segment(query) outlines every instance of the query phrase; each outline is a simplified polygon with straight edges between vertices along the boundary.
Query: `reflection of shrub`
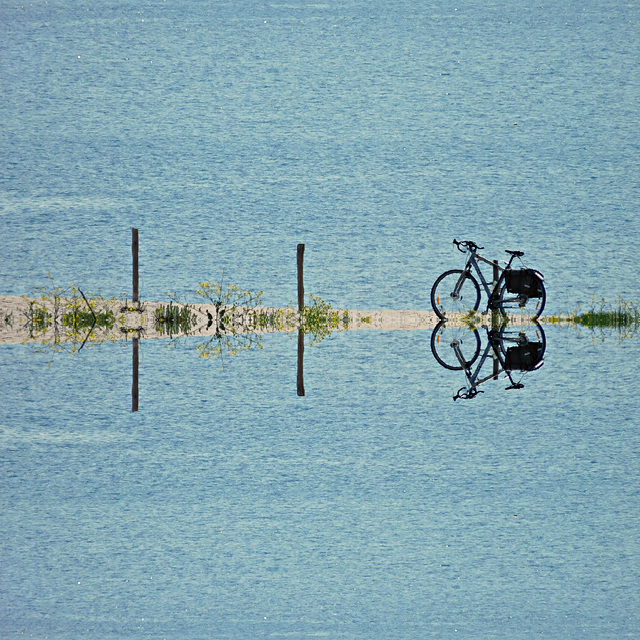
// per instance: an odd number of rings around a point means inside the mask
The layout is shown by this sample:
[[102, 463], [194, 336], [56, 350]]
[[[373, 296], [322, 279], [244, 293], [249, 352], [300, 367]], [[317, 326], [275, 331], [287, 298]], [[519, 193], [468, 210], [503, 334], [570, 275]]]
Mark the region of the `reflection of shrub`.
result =
[[175, 305], [170, 302], [168, 306], [162, 306], [156, 309], [155, 316], [156, 329], [159, 333], [171, 336], [179, 334], [187, 334], [195, 325], [197, 320], [196, 316], [191, 310], [188, 305]]
[[[262, 293], [252, 294], [248, 291], [242, 291], [232, 285], [224, 287], [220, 284], [202, 283], [197, 294], [216, 304], [217, 309], [215, 319], [210, 313], [210, 326], [215, 322], [215, 334], [205, 341], [197, 345], [200, 357], [210, 359], [236, 355], [240, 352], [255, 348], [262, 349], [262, 332], [300, 330], [309, 337], [310, 344], [317, 344], [334, 331], [348, 328], [349, 320], [348, 312], [343, 310], [333, 310], [330, 304], [313, 295], [308, 296], [308, 304], [303, 307], [301, 315], [294, 308], [276, 309], [252, 306], [248, 303], [260, 300]], [[225, 304], [221, 305], [221, 300], [226, 300]]]
[[218, 334], [197, 345], [197, 350], [201, 358], [211, 359], [218, 358], [222, 363], [225, 356], [234, 356], [243, 351], [249, 350], [253, 348], [262, 349], [262, 337], [254, 334]]

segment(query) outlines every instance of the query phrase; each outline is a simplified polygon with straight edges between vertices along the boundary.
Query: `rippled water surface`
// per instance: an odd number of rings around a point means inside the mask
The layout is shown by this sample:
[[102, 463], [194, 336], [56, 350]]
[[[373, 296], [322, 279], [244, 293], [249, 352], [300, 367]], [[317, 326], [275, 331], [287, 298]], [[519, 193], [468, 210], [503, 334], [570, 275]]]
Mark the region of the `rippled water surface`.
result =
[[3, 402], [2, 624], [6, 637], [278, 637], [409, 638], [446, 636], [457, 631], [465, 637], [634, 637], [638, 632], [638, 458], [637, 389], [639, 342], [592, 344], [590, 338], [551, 328], [546, 365], [525, 378], [525, 389], [506, 392], [502, 382], [487, 383], [484, 394], [471, 401], [451, 401], [463, 372], [440, 369], [428, 349], [429, 332], [358, 332], [338, 334], [305, 352], [306, 397], [295, 396], [296, 341], [286, 336], [269, 336], [262, 351], [244, 353], [221, 369], [199, 358], [190, 341], [168, 351], [160, 340], [142, 343], [140, 412], [130, 413], [130, 350], [115, 345], [46, 363], [22, 345], [2, 349], [3, 378], [14, 408]]
[[[296, 340], [286, 334], [265, 335], [262, 348], [227, 359], [225, 367], [197, 357], [195, 342], [140, 341], [140, 411], [131, 413], [131, 344], [104, 345], [72, 358], [38, 354], [25, 345], [0, 346], [0, 637], [5, 638], [347, 638], [507, 637], [616, 638], [640, 636], [637, 380], [640, 342], [548, 326], [546, 363], [515, 392], [494, 381], [473, 401], [451, 401], [464, 376], [441, 368], [430, 355], [430, 331], [356, 331], [337, 333], [305, 351], [305, 397], [296, 396]], [[595, 296], [637, 298], [639, 90], [640, 7], [633, 3], [546, 4], [375, 2], [91, 2], [8, 2], [0, 5], [0, 216], [0, 294], [22, 295], [51, 278], [109, 295], [130, 291], [130, 226], [140, 228], [142, 297], [159, 300], [168, 289], [190, 297], [199, 282], [224, 272], [241, 287], [264, 290], [266, 304], [285, 305], [296, 296], [295, 247], [305, 242], [305, 287], [340, 308], [428, 309], [428, 291], [439, 272], [462, 264], [450, 240], [470, 237], [497, 258], [505, 248], [518, 249], [546, 276], [548, 313], [568, 311]]]

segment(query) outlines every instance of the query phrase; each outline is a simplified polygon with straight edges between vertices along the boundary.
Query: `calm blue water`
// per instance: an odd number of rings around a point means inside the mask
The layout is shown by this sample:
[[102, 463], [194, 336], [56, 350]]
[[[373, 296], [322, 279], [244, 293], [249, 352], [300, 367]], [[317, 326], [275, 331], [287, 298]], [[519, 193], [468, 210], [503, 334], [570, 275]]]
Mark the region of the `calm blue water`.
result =
[[594, 344], [568, 330], [549, 329], [547, 363], [526, 379], [525, 390], [505, 392], [502, 383], [486, 384], [486, 393], [471, 401], [452, 402], [451, 396], [462, 384], [461, 373], [442, 370], [428, 352], [429, 332], [354, 333], [336, 335], [305, 352], [305, 399], [295, 395], [296, 342], [286, 336], [269, 336], [262, 351], [246, 352], [221, 369], [198, 358], [191, 341], [168, 352], [160, 341], [141, 344], [141, 411], [130, 414], [130, 350], [114, 346], [54, 360], [50, 368], [25, 347], [5, 347], [0, 351], [7, 401], [3, 402], [2, 467], [2, 603], [0, 619], [4, 637], [65, 638], [251, 638], [255, 637], [404, 638], [444, 637], [493, 638], [516, 637], [608, 638], [637, 637], [639, 555], [637, 380], [640, 342]]
[[[305, 399], [295, 396], [296, 341], [287, 336], [266, 336], [262, 351], [248, 351], [224, 368], [198, 359], [192, 341], [168, 351], [162, 341], [142, 342], [140, 412], [130, 413], [130, 346], [113, 345], [52, 361], [21, 345], [0, 347], [0, 546], [0, 637], [5, 638], [442, 638], [603, 638], [640, 637], [640, 553], [638, 381], [639, 341], [594, 343], [588, 334], [549, 328], [546, 364], [515, 393], [494, 382], [473, 402], [451, 402], [464, 379], [437, 366], [429, 351], [429, 332], [362, 332], [337, 334], [305, 352]], [[638, 299], [636, 248], [639, 244], [640, 6], [594, 0], [583, 7], [567, 2], [521, 6], [505, 1], [460, 3], [304, 2], [13, 2], [0, 4], [0, 248], [0, 293], [22, 295], [51, 277], [111, 296], [130, 291], [130, 226], [140, 228], [142, 295], [154, 299], [172, 289], [189, 296], [199, 281], [225, 271], [238, 286], [265, 291], [265, 303], [284, 305], [295, 298], [295, 246], [305, 242], [305, 287], [338, 307], [428, 309], [428, 290], [440, 271], [461, 264], [452, 237], [474, 239], [494, 258], [514, 247], [546, 275], [549, 313], [571, 310], [594, 295]]]

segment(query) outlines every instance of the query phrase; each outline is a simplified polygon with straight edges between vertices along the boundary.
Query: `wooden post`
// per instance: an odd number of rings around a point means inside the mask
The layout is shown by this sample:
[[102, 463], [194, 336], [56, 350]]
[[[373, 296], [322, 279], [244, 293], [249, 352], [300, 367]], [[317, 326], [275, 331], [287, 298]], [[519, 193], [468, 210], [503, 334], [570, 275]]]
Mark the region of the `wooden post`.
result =
[[132, 299], [134, 303], [139, 302], [139, 283], [138, 260], [138, 250], [139, 246], [138, 239], [138, 228], [132, 228], [132, 247], [133, 269], [133, 295]]
[[139, 370], [139, 338], [133, 338], [133, 361], [132, 400], [132, 412], [138, 412], [139, 392], [138, 378]]
[[303, 261], [305, 244], [297, 244], [297, 273], [298, 295], [298, 301], [299, 319], [300, 325], [298, 335], [298, 348], [297, 371], [297, 396], [305, 396], [303, 368], [304, 358], [304, 332], [302, 326], [304, 302], [303, 267]]

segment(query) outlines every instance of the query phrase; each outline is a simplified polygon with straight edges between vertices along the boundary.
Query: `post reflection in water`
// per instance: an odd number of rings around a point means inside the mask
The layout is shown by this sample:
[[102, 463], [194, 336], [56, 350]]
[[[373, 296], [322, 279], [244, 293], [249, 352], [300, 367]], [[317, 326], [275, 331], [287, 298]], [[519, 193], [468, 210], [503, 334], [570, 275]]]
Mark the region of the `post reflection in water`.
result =
[[[298, 297], [298, 312], [300, 317], [303, 317], [305, 307], [303, 275], [303, 267], [305, 244], [297, 244], [297, 275]], [[305, 395], [303, 367], [304, 355], [304, 332], [301, 325], [298, 332], [298, 346], [297, 369], [297, 395], [301, 397]]]
[[[507, 324], [492, 328], [484, 327], [486, 334], [486, 345], [483, 351], [481, 335], [477, 327], [463, 323], [449, 323], [442, 321], [434, 329], [431, 338], [431, 350], [437, 362], [446, 369], [465, 372], [466, 385], [460, 388], [453, 397], [453, 400], [474, 398], [478, 393], [484, 393], [477, 387], [490, 380], [497, 380], [503, 372], [510, 383], [505, 389], [514, 390], [524, 388], [522, 381], [525, 374], [539, 369], [543, 364], [543, 359], [546, 347], [546, 337], [541, 325], [536, 322], [511, 327]], [[483, 375], [483, 368], [491, 361], [491, 373]]]
[[132, 368], [133, 371], [132, 376], [132, 412], [138, 411], [139, 397], [139, 338], [133, 338], [133, 345]]
[[297, 396], [305, 396], [304, 377], [303, 369], [304, 361], [304, 332], [301, 330], [299, 330], [298, 335], [298, 347], [297, 370]]

